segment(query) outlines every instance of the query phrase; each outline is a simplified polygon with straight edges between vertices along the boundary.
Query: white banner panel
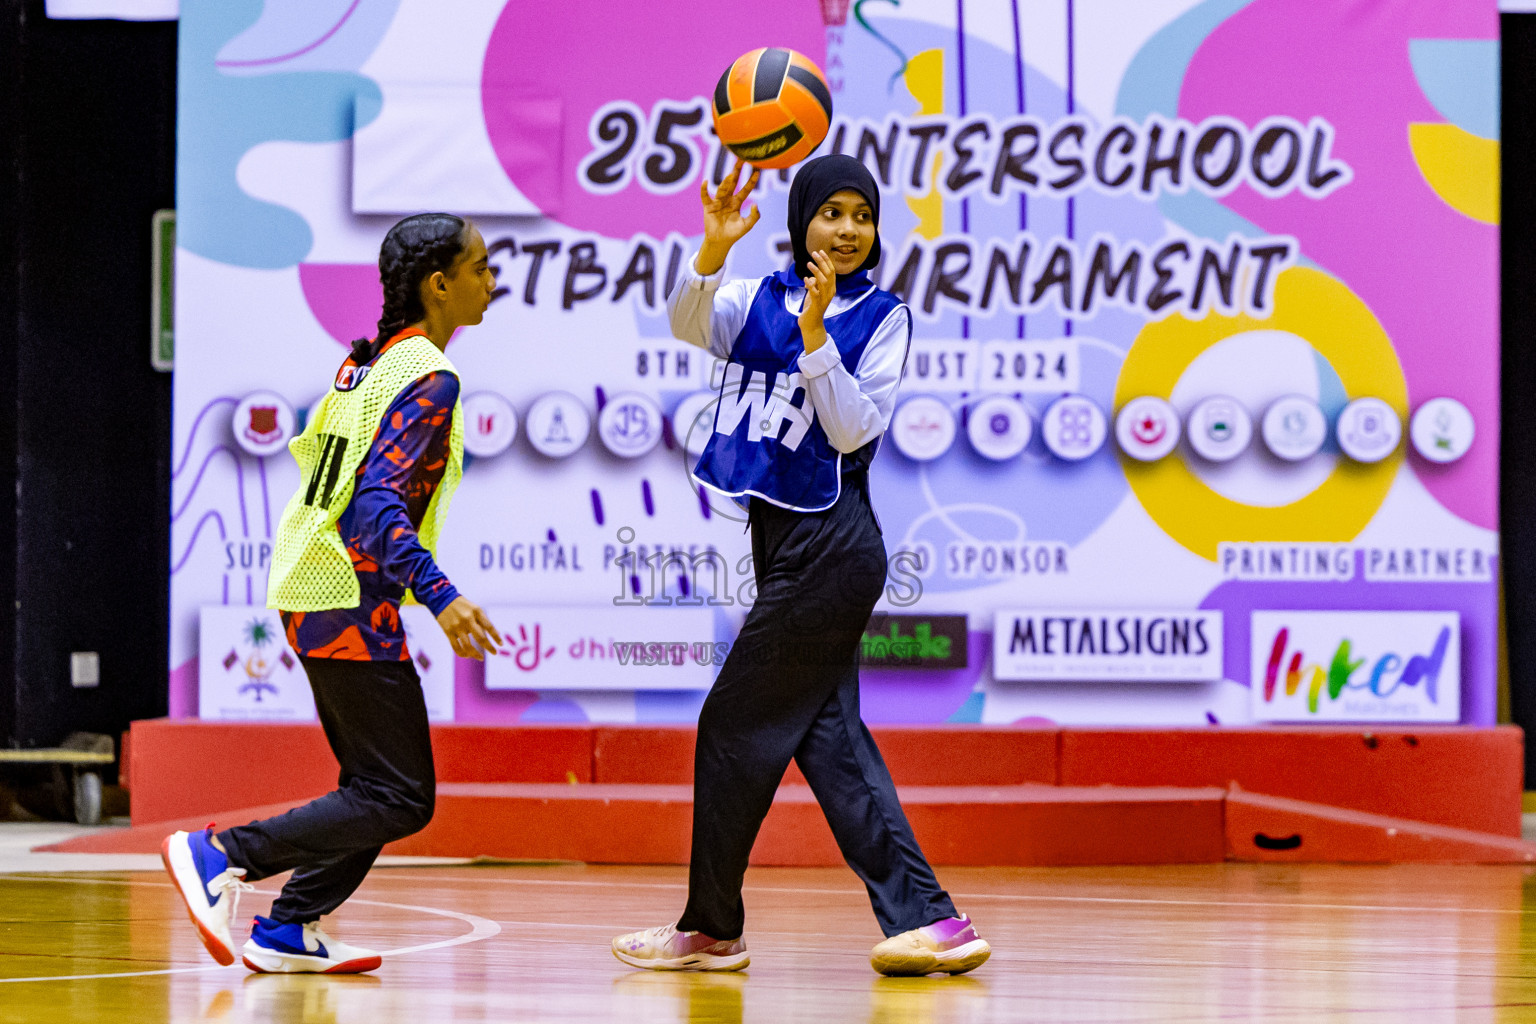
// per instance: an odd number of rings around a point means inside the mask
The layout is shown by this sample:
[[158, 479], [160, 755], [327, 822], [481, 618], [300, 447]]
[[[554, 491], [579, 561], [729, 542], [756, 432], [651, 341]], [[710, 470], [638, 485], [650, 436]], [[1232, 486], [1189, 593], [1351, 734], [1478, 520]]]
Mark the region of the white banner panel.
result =
[[[205, 606], [200, 613], [199, 717], [220, 719], [309, 721], [316, 719], [312, 692], [301, 664], [289, 648], [278, 611], [250, 606]], [[421, 682], [430, 722], [451, 722], [454, 718], [454, 687], [455, 657], [449, 642], [426, 607], [408, 604], [400, 609], [408, 644]]]
[[202, 719], [311, 721], [316, 718], [312, 692], [301, 664], [288, 646], [278, 611], [243, 605], [204, 606], [200, 612], [199, 692], [198, 713]]
[[1461, 668], [1460, 617], [1456, 612], [1385, 611], [1256, 611], [1252, 611], [1251, 652], [1252, 707], [1254, 720], [1284, 722], [1458, 722], [1460, 715]]
[[1053, 609], [1033, 609], [1024, 611], [1000, 611], [995, 619], [993, 673], [999, 681], [1106, 680], [1168, 681], [1173, 682], [1216, 680], [1222, 678], [1223, 620], [1222, 612], [1148, 609], [1105, 612]]
[[[463, 214], [537, 216], [542, 212], [500, 170], [487, 132], [480, 88], [397, 85], [390, 88], [384, 114], [357, 131], [353, 143], [352, 209], [354, 213], [407, 215], [427, 210], [453, 210]], [[491, 93], [483, 98], [528, 123], [530, 135], [558, 131], [561, 117], [559, 100], [514, 98]], [[560, 153], [540, 151], [530, 144], [520, 155], [530, 167], [542, 167], [546, 176], [552, 177]], [[359, 110], [356, 120], [364, 122], [368, 114]]]
[[505, 652], [487, 659], [485, 671], [486, 690], [590, 689], [645, 690], [707, 689], [712, 685], [721, 650], [715, 643], [714, 610], [707, 608], [612, 607], [608, 609], [512, 606], [487, 607], [487, 613], [506, 639]]
[[179, 17], [179, 0], [46, 0], [45, 10], [48, 17], [62, 19], [174, 20]]
[[408, 649], [413, 658], [422, 686], [430, 722], [452, 722], [454, 718], [455, 697], [454, 693], [455, 659], [450, 642], [428, 609], [420, 605], [401, 605], [400, 614]]

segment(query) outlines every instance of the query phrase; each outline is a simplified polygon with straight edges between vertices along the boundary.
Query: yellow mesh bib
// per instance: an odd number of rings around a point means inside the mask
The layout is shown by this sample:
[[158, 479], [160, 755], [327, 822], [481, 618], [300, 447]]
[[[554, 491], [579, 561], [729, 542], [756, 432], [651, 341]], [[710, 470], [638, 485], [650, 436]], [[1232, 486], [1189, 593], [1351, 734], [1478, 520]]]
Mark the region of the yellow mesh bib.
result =
[[[317, 406], [303, 432], [288, 443], [301, 471], [301, 486], [285, 508], [278, 527], [268, 583], [267, 607], [288, 611], [315, 611], [358, 607], [360, 603], [360, 585], [336, 524], [352, 497], [357, 472], [392, 401], [411, 383], [432, 372], [458, 373], [446, 356], [425, 336], [413, 336], [399, 340], [374, 362], [362, 384], [350, 391], [329, 390]], [[462, 475], [463, 457], [462, 405], [456, 402], [452, 418], [448, 464], [417, 531], [420, 541], [435, 556], [441, 525]]]

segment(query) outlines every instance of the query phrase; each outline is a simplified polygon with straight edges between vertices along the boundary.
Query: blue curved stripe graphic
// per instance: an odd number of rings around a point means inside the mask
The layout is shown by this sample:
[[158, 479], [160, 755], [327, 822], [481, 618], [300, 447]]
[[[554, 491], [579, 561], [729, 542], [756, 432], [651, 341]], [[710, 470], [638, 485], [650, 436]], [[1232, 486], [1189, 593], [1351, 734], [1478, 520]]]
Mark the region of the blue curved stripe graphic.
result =
[[1497, 40], [1416, 39], [1409, 42], [1409, 56], [1418, 84], [1428, 100], [1446, 120], [1473, 135], [1492, 140], [1499, 140], [1500, 102], [1499, 96], [1500, 56], [1499, 44]]

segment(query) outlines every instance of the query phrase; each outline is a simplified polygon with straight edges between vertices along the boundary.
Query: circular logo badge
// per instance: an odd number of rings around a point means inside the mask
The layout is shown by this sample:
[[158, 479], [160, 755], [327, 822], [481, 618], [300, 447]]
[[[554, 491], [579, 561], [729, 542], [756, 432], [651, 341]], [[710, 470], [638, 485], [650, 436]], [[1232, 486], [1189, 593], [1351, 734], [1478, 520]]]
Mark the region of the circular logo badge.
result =
[[477, 458], [490, 458], [505, 452], [516, 438], [518, 423], [516, 411], [506, 399], [496, 393], [480, 392], [465, 397], [462, 401], [465, 452]]
[[1027, 445], [1033, 433], [1033, 425], [1029, 412], [1019, 401], [1006, 396], [994, 395], [983, 398], [970, 408], [967, 420], [967, 435], [973, 449], [985, 458], [996, 461], [1011, 459], [1019, 455]]
[[945, 403], [931, 396], [917, 396], [906, 401], [896, 410], [891, 423], [891, 436], [898, 450], [914, 461], [924, 462], [933, 460], [944, 454], [952, 445], [956, 432], [955, 416]]
[[1340, 414], [1336, 428], [1339, 446], [1350, 458], [1363, 463], [1374, 463], [1383, 460], [1395, 450], [1401, 438], [1402, 425], [1395, 411], [1382, 399], [1374, 397], [1363, 397], [1350, 402]]
[[1058, 399], [1048, 407], [1042, 419], [1041, 430], [1046, 447], [1059, 458], [1069, 461], [1079, 461], [1087, 458], [1099, 450], [1107, 437], [1108, 427], [1105, 415], [1095, 403], [1082, 395], [1068, 395]]
[[1410, 424], [1410, 437], [1415, 450], [1425, 459], [1437, 463], [1448, 463], [1458, 460], [1468, 452], [1475, 438], [1475, 425], [1472, 415], [1465, 405], [1455, 399], [1442, 397], [1424, 402], [1413, 415]]
[[718, 398], [717, 393], [712, 391], [699, 391], [686, 395], [674, 408], [671, 419], [673, 435], [690, 455], [696, 457], [701, 456], [713, 431]]
[[293, 436], [295, 419], [293, 409], [285, 399], [271, 391], [256, 391], [245, 396], [236, 407], [232, 422], [232, 432], [237, 443], [246, 453], [259, 457], [273, 454], [285, 449], [287, 441]]
[[1268, 450], [1278, 458], [1287, 461], [1300, 461], [1316, 455], [1326, 441], [1328, 427], [1327, 420], [1318, 404], [1306, 396], [1290, 395], [1278, 399], [1267, 408], [1261, 423], [1261, 433]]
[[1252, 437], [1252, 421], [1245, 408], [1236, 400], [1227, 396], [1212, 396], [1198, 403], [1190, 413], [1187, 426], [1190, 446], [1200, 457], [1213, 462], [1225, 462], [1235, 458], [1247, 449]]
[[1148, 462], [1164, 458], [1174, 450], [1180, 438], [1180, 423], [1176, 409], [1166, 400], [1152, 396], [1141, 396], [1132, 399], [1123, 406], [1116, 420], [1116, 439], [1122, 451], [1131, 458]]
[[562, 458], [570, 455], [584, 445], [591, 430], [591, 419], [586, 409], [576, 397], [566, 392], [552, 392], [542, 396], [534, 402], [528, 412], [525, 428], [529, 443], [541, 454], [551, 458]]
[[663, 418], [659, 406], [650, 398], [642, 394], [630, 392], [614, 396], [605, 403], [598, 419], [598, 433], [605, 447], [613, 454], [625, 458], [635, 458], [645, 455], [655, 448], [661, 437]]

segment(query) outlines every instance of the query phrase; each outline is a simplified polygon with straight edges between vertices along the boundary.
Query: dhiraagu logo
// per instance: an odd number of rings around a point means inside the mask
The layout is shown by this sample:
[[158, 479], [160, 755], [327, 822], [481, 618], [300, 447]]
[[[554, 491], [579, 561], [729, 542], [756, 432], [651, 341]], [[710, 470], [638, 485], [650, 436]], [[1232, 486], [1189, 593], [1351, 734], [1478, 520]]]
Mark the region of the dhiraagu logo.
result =
[[1342, 611], [1256, 611], [1252, 612], [1251, 663], [1252, 710], [1255, 720], [1294, 722], [1457, 722], [1460, 718], [1460, 621], [1456, 612]]

